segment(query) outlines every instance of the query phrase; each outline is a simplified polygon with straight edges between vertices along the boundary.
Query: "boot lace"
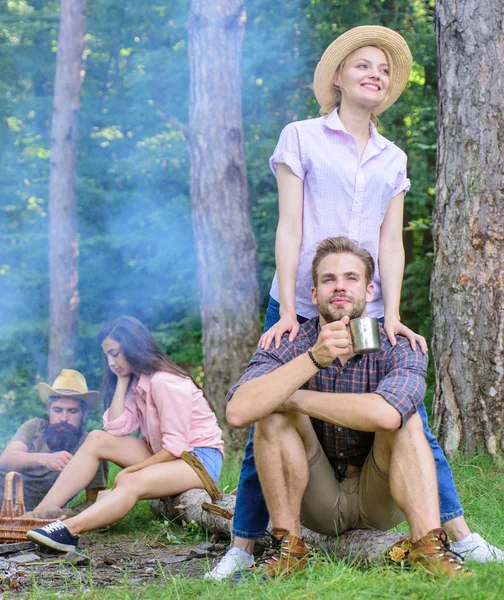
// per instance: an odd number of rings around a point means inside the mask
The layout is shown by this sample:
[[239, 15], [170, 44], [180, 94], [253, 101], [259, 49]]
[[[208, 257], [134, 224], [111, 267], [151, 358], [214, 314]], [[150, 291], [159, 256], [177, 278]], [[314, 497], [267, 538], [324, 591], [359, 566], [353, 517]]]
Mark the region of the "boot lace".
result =
[[448, 535], [443, 529], [439, 534], [440, 535], [431, 541], [439, 541], [442, 546], [436, 546], [435, 549], [438, 550], [438, 555], [441, 559], [456, 565], [455, 568], [457, 570], [461, 569], [467, 572], [467, 569], [463, 566], [464, 560], [461, 554], [454, 551], [451, 547], [450, 541]]
[[266, 532], [267, 540], [267, 545], [261, 557], [257, 560], [256, 565], [267, 564], [271, 564], [274, 562], [278, 562], [283, 550], [282, 545], [285, 537], [285, 533], [281, 538], [278, 538], [270, 533], [271, 532]]

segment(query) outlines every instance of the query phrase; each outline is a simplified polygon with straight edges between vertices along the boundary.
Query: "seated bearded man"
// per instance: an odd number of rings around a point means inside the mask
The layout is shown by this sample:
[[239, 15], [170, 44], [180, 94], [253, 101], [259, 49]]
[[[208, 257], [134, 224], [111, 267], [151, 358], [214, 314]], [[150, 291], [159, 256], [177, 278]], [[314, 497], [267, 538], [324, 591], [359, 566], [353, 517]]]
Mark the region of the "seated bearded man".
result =
[[[0, 457], [0, 492], [3, 496], [4, 475], [13, 469], [23, 474], [25, 503], [28, 510], [33, 510], [41, 501], [55, 482], [58, 476], [88, 436], [82, 431], [89, 409], [96, 408], [99, 402], [99, 391], [89, 391], [84, 376], [77, 371], [64, 369], [56, 379], [52, 387], [45, 383], [40, 383], [38, 389], [41, 401], [48, 407], [48, 419], [34, 418], [22, 424]], [[86, 501], [94, 501], [99, 491], [107, 488], [108, 462], [101, 462], [95, 476], [86, 489]], [[60, 514], [47, 514], [51, 518]]]

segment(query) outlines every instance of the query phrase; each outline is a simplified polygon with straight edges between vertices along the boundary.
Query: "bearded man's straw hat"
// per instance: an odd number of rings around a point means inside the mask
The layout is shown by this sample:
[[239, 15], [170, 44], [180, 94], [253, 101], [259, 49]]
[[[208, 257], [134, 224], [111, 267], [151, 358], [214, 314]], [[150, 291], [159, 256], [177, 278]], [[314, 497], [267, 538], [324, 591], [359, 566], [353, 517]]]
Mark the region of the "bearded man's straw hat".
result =
[[98, 405], [100, 395], [98, 391], [88, 391], [87, 383], [83, 375], [78, 371], [67, 369], [63, 369], [54, 382], [52, 387], [42, 381], [38, 386], [39, 396], [43, 403], [47, 406], [49, 398], [53, 396], [71, 398], [81, 400], [86, 402], [89, 409], [94, 409]]
[[313, 87], [316, 98], [320, 105], [323, 112], [330, 112], [334, 107], [333, 79], [338, 66], [344, 58], [357, 49], [366, 46], [377, 46], [383, 49], [389, 61], [390, 73], [390, 85], [386, 98], [372, 111], [376, 116], [389, 108], [399, 97], [407, 84], [412, 64], [412, 55], [406, 42], [400, 34], [388, 28], [380, 26], [359, 26], [345, 32], [329, 45], [323, 54], [315, 70]]

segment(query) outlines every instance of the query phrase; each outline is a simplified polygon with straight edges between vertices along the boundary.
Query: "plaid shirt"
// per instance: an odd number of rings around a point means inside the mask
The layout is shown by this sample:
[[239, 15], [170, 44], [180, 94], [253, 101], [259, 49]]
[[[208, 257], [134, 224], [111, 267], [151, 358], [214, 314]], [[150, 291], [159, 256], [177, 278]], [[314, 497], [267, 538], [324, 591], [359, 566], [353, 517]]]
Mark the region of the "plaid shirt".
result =
[[[382, 350], [368, 355], [354, 355], [344, 365], [337, 359], [326, 368], [319, 371], [300, 388], [320, 392], [360, 394], [365, 393], [375, 393], [380, 395], [401, 414], [402, 425], [416, 412], [424, 397], [426, 388], [425, 382], [427, 362], [427, 356], [419, 352], [413, 352], [407, 338], [398, 335], [396, 347], [391, 345], [382, 327], [380, 327]], [[371, 449], [375, 433], [353, 430], [319, 419], [311, 418], [313, 426], [324, 452], [332, 464], [337, 480], [343, 480], [348, 465], [362, 466]], [[292, 342], [288, 342], [288, 334], [284, 335], [279, 349], [271, 348], [267, 351], [257, 348], [246, 370], [238, 382], [232, 387], [227, 396], [227, 402], [231, 399], [235, 391], [245, 382], [267, 374], [304, 353], [316, 343], [320, 330], [319, 320], [317, 316], [301, 325], [296, 339]]]

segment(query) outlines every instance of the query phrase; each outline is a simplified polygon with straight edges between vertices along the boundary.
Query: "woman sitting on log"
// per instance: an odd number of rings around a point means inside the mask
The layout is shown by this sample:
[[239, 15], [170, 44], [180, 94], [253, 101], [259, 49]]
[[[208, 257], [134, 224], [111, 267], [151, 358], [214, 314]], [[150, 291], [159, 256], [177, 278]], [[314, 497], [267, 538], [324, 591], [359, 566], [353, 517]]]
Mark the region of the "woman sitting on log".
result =
[[[137, 500], [174, 496], [192, 488], [202, 488], [203, 484], [193, 468], [180, 458], [184, 449], [199, 458], [213, 479], [217, 481], [221, 470], [223, 455], [223, 441], [214, 411], [204, 394], [189, 374], [168, 358], [144, 325], [133, 317], [119, 317], [106, 325], [98, 335], [105, 359], [102, 387], [105, 404], [109, 406], [103, 417], [104, 429], [90, 432], [86, 441], [61, 473], [54, 485], [34, 512], [39, 515], [56, 506], [61, 507], [87, 485], [95, 473], [100, 460], [109, 460], [124, 468], [118, 474], [111, 490], [90, 507], [75, 517], [52, 523], [42, 528], [29, 531], [27, 537], [41, 545], [62, 551], [70, 551], [78, 545], [78, 534], [106, 526], [123, 518], [133, 507]], [[131, 436], [140, 427], [144, 440]]]

